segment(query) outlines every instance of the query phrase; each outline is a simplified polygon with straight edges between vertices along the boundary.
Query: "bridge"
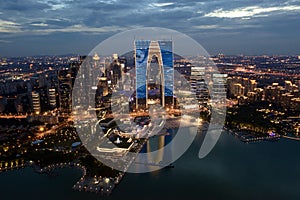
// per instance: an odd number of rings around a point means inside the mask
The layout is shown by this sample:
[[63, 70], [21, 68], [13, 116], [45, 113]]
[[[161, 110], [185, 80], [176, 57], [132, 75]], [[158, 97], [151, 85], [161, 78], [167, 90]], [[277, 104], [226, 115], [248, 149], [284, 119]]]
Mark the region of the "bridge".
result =
[[296, 137], [286, 136], [287, 135], [283, 135], [280, 137], [292, 140], [300, 141], [300, 138]]

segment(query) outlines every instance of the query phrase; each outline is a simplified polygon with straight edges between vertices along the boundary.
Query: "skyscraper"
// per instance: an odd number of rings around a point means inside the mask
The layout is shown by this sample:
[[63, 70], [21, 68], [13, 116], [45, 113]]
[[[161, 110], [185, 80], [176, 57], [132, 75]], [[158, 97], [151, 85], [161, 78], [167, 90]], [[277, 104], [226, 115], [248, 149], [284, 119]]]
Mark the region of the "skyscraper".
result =
[[35, 114], [39, 114], [41, 112], [40, 97], [39, 93], [35, 91], [32, 91], [31, 96], [32, 94], [32, 109]]
[[209, 93], [208, 89], [207, 84], [205, 81], [205, 74], [206, 70], [205, 67], [201, 67], [193, 66], [191, 69], [191, 74], [190, 79], [191, 89], [196, 95], [196, 97], [199, 103], [205, 105], [207, 104], [209, 97]]
[[60, 112], [63, 114], [69, 114], [71, 111], [71, 101], [72, 83], [72, 79], [71, 74], [69, 69], [67, 70], [60, 70], [58, 75], [59, 83], [59, 100]]
[[50, 109], [52, 109], [56, 108], [57, 104], [56, 99], [56, 92], [55, 88], [50, 88], [48, 89], [48, 93], [49, 103]]
[[135, 40], [134, 44], [135, 48], [134, 49], [136, 80], [136, 107], [140, 106], [139, 99], [145, 100], [145, 106], [148, 107], [149, 87], [148, 87], [151, 82], [150, 79], [150, 67], [151, 63], [156, 63], [155, 67], [157, 68], [152, 71], [158, 72], [157, 73], [154, 79], [159, 79], [157, 80], [152, 80], [153, 83], [155, 83], [160, 91], [161, 105], [165, 106], [166, 101], [166, 97], [173, 97], [174, 78], [173, 57], [172, 46], [172, 41], [168, 40], [164, 41], [138, 40]]
[[227, 74], [223, 74], [215, 73], [213, 74], [212, 75], [213, 84], [212, 87], [212, 101], [214, 101], [216, 103], [224, 103], [226, 100], [226, 81], [228, 76]]

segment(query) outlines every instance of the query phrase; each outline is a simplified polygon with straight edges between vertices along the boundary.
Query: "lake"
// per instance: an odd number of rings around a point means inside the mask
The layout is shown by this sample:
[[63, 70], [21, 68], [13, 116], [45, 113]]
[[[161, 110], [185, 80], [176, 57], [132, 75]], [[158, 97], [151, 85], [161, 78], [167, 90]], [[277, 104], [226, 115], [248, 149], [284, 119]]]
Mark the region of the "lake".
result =
[[300, 157], [298, 156], [300, 152], [300, 142], [285, 139], [281, 139], [276, 142], [260, 142], [248, 144], [243, 143], [233, 136], [225, 132], [221, 136], [215, 148], [203, 159], [198, 159], [199, 142], [195, 141], [185, 154], [174, 163], [175, 168], [166, 168], [159, 171], [143, 174], [126, 174], [120, 183], [114, 190], [111, 196], [106, 197], [102, 197], [96, 194], [74, 191], [72, 187], [78, 180], [81, 176], [81, 171], [77, 169], [60, 169], [54, 170], [59, 176], [51, 177], [34, 173], [32, 168], [28, 167], [24, 169], [0, 173], [0, 189], [1, 199], [20, 199], [20, 198], [45, 200], [60, 199], [174, 199], [274, 199], [300, 199], [300, 193], [299, 189], [300, 183]]

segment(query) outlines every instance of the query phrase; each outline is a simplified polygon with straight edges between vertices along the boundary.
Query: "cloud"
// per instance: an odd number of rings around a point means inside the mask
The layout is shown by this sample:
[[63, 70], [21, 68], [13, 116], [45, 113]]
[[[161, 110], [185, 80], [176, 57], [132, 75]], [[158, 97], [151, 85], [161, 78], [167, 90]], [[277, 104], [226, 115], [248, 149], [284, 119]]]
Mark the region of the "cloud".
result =
[[[198, 25], [192, 26], [193, 29], [198, 30], [203, 30], [210, 34], [213, 32], [216, 34], [221, 34], [228, 33], [230, 34], [234, 32], [236, 33], [240, 33], [240, 31], [244, 31], [247, 29], [252, 29], [252, 30], [257, 28], [261, 28], [261, 25], [243, 24], [235, 25], [237, 24], [232, 24], [222, 25], [213, 24], [209, 25]], [[218, 32], [216, 32], [214, 31], [218, 30]]]
[[0, 40], [0, 43], [11, 43], [11, 41], [7, 40]]
[[20, 26], [21, 25], [15, 22], [4, 20], [0, 19], [0, 33], [17, 33], [21, 31]]
[[193, 28], [200, 29], [216, 29], [221, 27], [218, 25], [199, 25], [197, 26], [193, 26]]
[[206, 17], [226, 18], [244, 18], [246, 19], [251, 17], [260, 16], [269, 16], [270, 13], [275, 12], [297, 11], [300, 11], [300, 6], [296, 5], [289, 5], [285, 6], [280, 6], [268, 7], [252, 6], [240, 8], [236, 8], [231, 10], [224, 10], [221, 8], [213, 11], [204, 15]]
[[23, 12], [30, 11], [28, 12], [35, 10], [39, 11], [45, 9], [50, 8], [50, 6], [43, 1], [39, 1], [27, 0], [26, 1], [22, 0], [17, 0], [13, 1], [9, 0], [1, 0], [0, 3], [0, 8], [4, 9], [1, 11], [12, 11]]
[[[63, 46], [67, 48], [69, 44], [72, 51], [79, 47], [73, 46], [74, 38], [81, 40], [83, 37], [90, 44], [115, 33], [137, 27], [163, 27], [177, 30], [191, 36], [197, 40], [213, 41], [216, 38], [236, 38], [231, 40], [236, 43], [243, 42], [246, 35], [250, 39], [263, 39], [271, 43], [287, 36], [295, 41], [299, 38], [300, 0], [253, 0], [249, 1], [241, 0], [148, 0], [144, 1], [138, 0], [92, 0], [88, 1], [78, 0], [0, 0], [0, 36], [1, 40], [9, 40], [14, 42], [6, 46], [16, 47], [10, 51], [13, 52], [23, 46], [26, 41], [30, 41], [26, 44], [33, 44], [41, 49], [45, 49], [45, 47], [33, 41], [38, 40], [41, 44], [46, 43], [55, 47], [55, 45], [59, 47]], [[225, 39], [224, 44], [226, 48], [232, 44]], [[60, 41], [55, 44], [49, 39]], [[0, 53], [8, 50], [1, 48]], [[6, 43], [2, 41], [2, 47]], [[255, 45], [252, 41], [250, 45]], [[219, 43], [214, 43], [216, 47]], [[261, 44], [257, 44], [258, 48]]]
[[48, 34], [56, 32], [73, 33], [77, 32], [86, 33], [105, 33], [110, 32], [123, 31], [129, 29], [127, 28], [116, 26], [112, 26], [94, 27], [89, 27], [84, 25], [78, 24], [75, 25], [69, 26], [64, 28], [60, 28], [42, 29], [32, 30], [33, 34], [34, 33]]
[[44, 3], [48, 5], [49, 7], [49, 8], [45, 10], [47, 11], [52, 11], [59, 10], [63, 9], [67, 7], [68, 3], [70, 3], [70, 1], [55, 0], [51, 0], [49, 1], [41, 1], [39, 2]]
[[172, 2], [168, 2], [164, 3], [152, 3], [149, 5], [156, 7], [162, 7], [169, 6], [175, 4]]
[[33, 23], [29, 25], [33, 26], [42, 27], [46, 27], [49, 25], [45, 23]]

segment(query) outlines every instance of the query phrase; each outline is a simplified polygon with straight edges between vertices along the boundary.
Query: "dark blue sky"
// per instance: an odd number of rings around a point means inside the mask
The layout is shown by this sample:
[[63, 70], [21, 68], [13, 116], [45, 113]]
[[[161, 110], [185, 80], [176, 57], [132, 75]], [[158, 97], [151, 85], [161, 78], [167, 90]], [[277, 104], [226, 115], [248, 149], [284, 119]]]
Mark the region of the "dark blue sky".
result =
[[36, 1], [30, 0], [0, 0], [0, 57], [7, 56], [18, 56], [73, 53], [86, 54], [99, 43], [110, 36], [125, 30], [141, 27], [161, 27], [173, 29], [188, 35], [197, 41], [211, 54], [223, 53], [228, 54], [300, 54], [300, 0], [204, 0], [200, 1], [186, 0], [169, 1], [115, 0], [100, 0], [96, 1], [74, 0], [40, 0]]

